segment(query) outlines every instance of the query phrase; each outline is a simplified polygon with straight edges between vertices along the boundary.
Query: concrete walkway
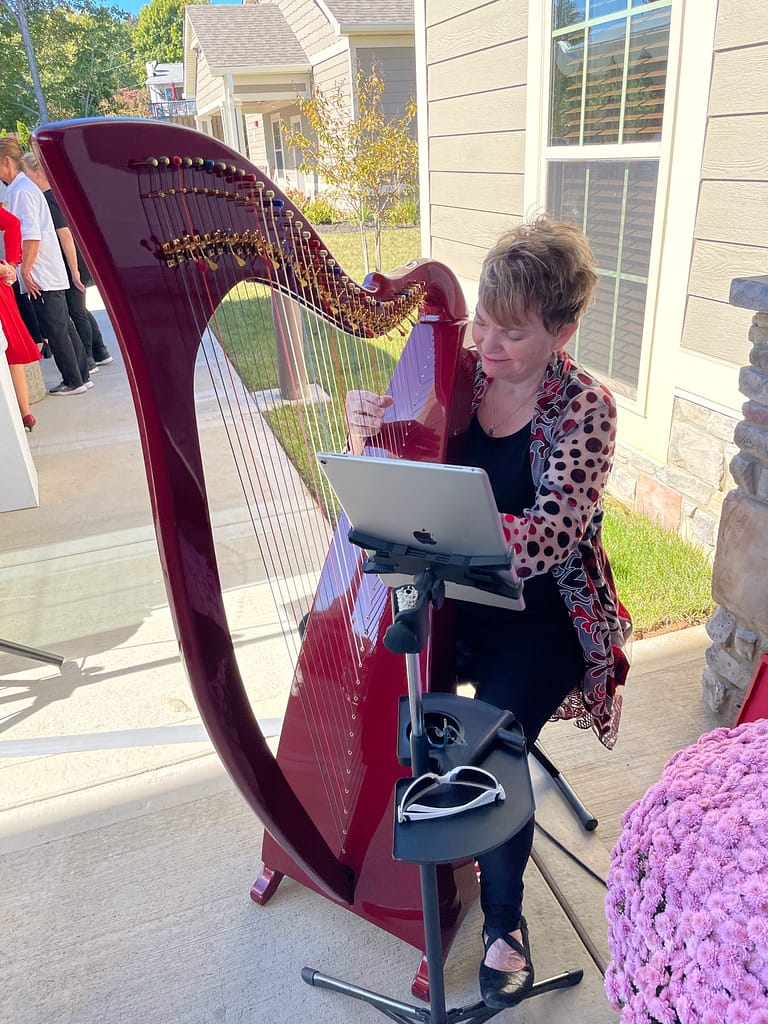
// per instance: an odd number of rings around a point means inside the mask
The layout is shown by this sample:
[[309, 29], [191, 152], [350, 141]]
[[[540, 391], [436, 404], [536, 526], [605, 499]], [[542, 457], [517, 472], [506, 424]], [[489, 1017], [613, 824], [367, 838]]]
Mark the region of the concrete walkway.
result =
[[[99, 313], [115, 362], [99, 372], [88, 395], [46, 399], [34, 407], [38, 423], [30, 441], [40, 480], [40, 509], [2, 515], [0, 636], [66, 657], [61, 668], [0, 653], [0, 869], [3, 885], [1, 1020], [20, 1024], [145, 1024], [264, 1021], [275, 1024], [311, 1017], [315, 1024], [383, 1020], [370, 1006], [304, 985], [299, 974], [305, 964], [408, 1002], [419, 953], [286, 879], [267, 908], [256, 907], [247, 894], [259, 871], [260, 825], [230, 783], [204, 735], [177, 652], [154, 537], [138, 436], [122, 361], [103, 312]], [[585, 833], [536, 763], [532, 763], [540, 823], [602, 875], [625, 807], [655, 781], [669, 755], [715, 725], [700, 704], [700, 681], [708, 639], [700, 628], [636, 644], [620, 744], [609, 755], [594, 738], [562, 724], [545, 729], [544, 746], [601, 823], [596, 833]], [[602, 886], [539, 832], [525, 895], [538, 977], [581, 966], [586, 978], [576, 989], [545, 995], [499, 1015], [499, 1020], [596, 1024], [617, 1020], [604, 998], [599, 967], [607, 961]], [[258, 557], [244, 557], [250, 526], [237, 510], [235, 491], [222, 479], [215, 514], [223, 539], [219, 551], [232, 630], [257, 714], [272, 732], [283, 710], [290, 663]], [[445, 972], [450, 1006], [476, 1001], [479, 918], [475, 907], [454, 944]], [[201, 431], [207, 444], [218, 429], [201, 394]], [[59, 379], [49, 360], [42, 366], [49, 385]]]

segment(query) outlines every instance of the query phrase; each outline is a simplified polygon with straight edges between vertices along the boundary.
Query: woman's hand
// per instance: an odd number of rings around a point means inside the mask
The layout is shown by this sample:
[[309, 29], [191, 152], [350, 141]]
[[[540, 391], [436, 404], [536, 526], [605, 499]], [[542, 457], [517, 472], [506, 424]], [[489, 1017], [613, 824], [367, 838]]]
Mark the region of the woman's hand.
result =
[[16, 282], [16, 270], [15, 266], [3, 260], [0, 260], [0, 280], [6, 285], [10, 287]]
[[359, 390], [348, 391], [345, 402], [345, 414], [350, 435], [355, 437], [362, 438], [374, 436], [380, 432], [386, 410], [393, 405], [393, 397], [386, 395], [379, 395], [371, 392]]

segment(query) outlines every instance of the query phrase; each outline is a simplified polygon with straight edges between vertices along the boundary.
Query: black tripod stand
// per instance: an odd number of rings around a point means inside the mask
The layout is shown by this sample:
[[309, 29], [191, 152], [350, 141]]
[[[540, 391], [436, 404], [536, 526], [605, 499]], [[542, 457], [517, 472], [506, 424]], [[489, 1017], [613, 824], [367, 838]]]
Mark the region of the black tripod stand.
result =
[[[364, 571], [383, 573], [416, 571], [413, 583], [392, 591], [396, 614], [383, 642], [392, 652], [405, 655], [408, 685], [407, 705], [401, 704], [398, 744], [400, 759], [411, 764], [412, 776], [397, 783], [395, 798], [398, 808], [413, 779], [437, 768], [442, 774], [461, 764], [487, 769], [504, 788], [504, 803], [488, 804], [460, 813], [422, 821], [400, 821], [396, 811], [394, 830], [394, 858], [419, 865], [430, 995], [430, 1008], [411, 1005], [323, 974], [309, 967], [302, 969], [302, 980], [313, 986], [328, 989], [368, 1003], [399, 1024], [418, 1022], [425, 1024], [481, 1024], [501, 1012], [480, 1002], [453, 1010], [446, 1007], [436, 865], [477, 855], [497, 846], [518, 832], [533, 813], [534, 805], [524, 743], [505, 729], [512, 717], [480, 701], [448, 694], [422, 694], [419, 655], [428, 642], [430, 606], [439, 607], [444, 599], [444, 579], [477, 582], [455, 562], [433, 561], [421, 553], [417, 559], [399, 558], [394, 569], [386, 542], [356, 535], [353, 529], [348, 537], [355, 543], [377, 552], [374, 560], [368, 559]], [[514, 601], [520, 597], [520, 587], [509, 582], [509, 565], [482, 567], [483, 587]], [[458, 741], [441, 748], [438, 761], [430, 744], [426, 719], [435, 715], [451, 722]], [[565, 972], [535, 984], [525, 998], [578, 984], [584, 975], [581, 969]], [[501, 572], [496, 583], [491, 582], [494, 568]]]
[[15, 654], [26, 658], [60, 666], [65, 660], [63, 656], [49, 652], [14, 643], [10, 641], [0, 639], [0, 651], [6, 653]]

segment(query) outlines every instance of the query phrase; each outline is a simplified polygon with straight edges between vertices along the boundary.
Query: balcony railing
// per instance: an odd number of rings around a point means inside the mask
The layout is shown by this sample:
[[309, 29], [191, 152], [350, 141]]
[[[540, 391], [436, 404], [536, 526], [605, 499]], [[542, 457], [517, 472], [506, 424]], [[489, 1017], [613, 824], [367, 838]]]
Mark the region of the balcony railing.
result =
[[169, 119], [184, 116], [194, 116], [196, 113], [196, 100], [174, 100], [159, 102], [154, 102], [149, 104], [150, 116], [157, 119]]

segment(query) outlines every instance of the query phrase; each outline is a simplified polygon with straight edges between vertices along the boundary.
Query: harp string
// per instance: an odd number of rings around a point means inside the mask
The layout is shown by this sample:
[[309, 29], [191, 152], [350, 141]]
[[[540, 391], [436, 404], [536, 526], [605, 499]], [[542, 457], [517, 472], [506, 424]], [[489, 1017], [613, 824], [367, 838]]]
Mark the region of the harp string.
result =
[[[203, 350], [254, 530], [260, 525], [266, 535], [273, 522], [261, 510], [274, 496], [263, 477], [282, 478], [282, 492], [291, 495], [290, 505], [296, 510], [305, 499], [296, 472], [286, 472], [286, 459], [277, 456], [274, 440], [254, 446], [253, 433], [272, 438], [272, 433], [259, 409], [242, 388], [238, 388], [231, 361], [224, 354], [235, 350], [232, 316], [223, 321], [207, 286], [206, 273], [182, 273], [188, 299], [199, 308], [202, 322], [209, 322], [219, 344], [203, 343]], [[348, 336], [340, 337], [335, 327], [301, 309], [301, 325], [306, 344], [299, 349], [303, 364], [299, 370], [311, 388], [319, 388], [321, 377], [335, 376], [340, 397], [343, 393], [345, 359], [347, 378], [371, 390], [383, 390], [379, 382], [387, 377], [378, 345]], [[360, 697], [354, 690], [345, 694], [332, 687], [329, 693], [300, 691], [309, 717], [320, 727], [312, 733], [320, 768], [327, 763], [348, 764], [354, 747], [337, 738], [338, 729], [324, 730], [320, 704], [327, 714], [329, 697], [335, 704], [334, 715], [346, 725], [355, 723]], [[324, 480], [315, 467], [314, 454], [318, 447], [340, 447], [343, 440], [338, 418], [327, 415], [325, 406], [315, 401], [299, 401], [295, 404], [298, 426], [325, 519], [325, 541], [329, 540], [328, 522], [332, 503]], [[194, 237], [198, 221], [209, 224], [211, 197], [192, 191], [192, 201], [197, 209], [193, 215], [184, 186], [184, 176], [179, 169], [178, 178], [181, 204], [160, 202], [152, 207], [165, 215], [167, 236], [174, 239], [184, 230]], [[295, 376], [291, 354], [296, 350], [282, 325], [289, 324], [287, 292], [296, 292], [293, 270], [284, 262], [283, 269], [267, 267], [273, 307], [277, 310], [278, 338], [291, 376], [294, 393], [300, 396], [303, 386]], [[279, 588], [297, 580], [283, 560], [284, 532], [271, 530], [271, 542], [262, 556], [270, 568], [270, 582], [280, 620], [280, 606], [289, 607], [296, 597]], [[339, 580], [331, 596], [348, 598], [347, 580], [352, 576], [362, 583], [358, 560], [349, 565], [349, 549], [338, 553]], [[248, 288], [236, 274], [230, 260], [221, 260], [215, 273], [226, 275], [227, 293], [236, 295], [245, 308]], [[352, 795], [349, 777], [337, 780], [329, 794], [340, 822]], [[338, 652], [330, 644], [323, 648], [326, 663], [318, 667], [318, 676], [343, 679]], [[345, 641], [354, 664], [360, 665], [362, 645], [352, 627], [352, 607], [348, 609]], [[254, 222], [271, 220], [271, 237], [281, 237], [274, 204], [256, 204]], [[297, 249], [301, 262], [309, 262], [308, 233], [298, 235]], [[388, 446], [397, 451], [402, 442], [398, 427], [386, 426]], [[338, 275], [330, 276], [337, 304], [343, 302]], [[374, 596], [373, 607], [378, 610], [386, 599], [386, 588]], [[262, 320], [262, 334], [265, 326], [264, 303], [252, 303]], [[283, 628], [285, 637], [295, 636], [295, 629]], [[182, 211], [176, 223], [172, 214], [180, 205]], [[291, 541], [297, 531], [288, 529]], [[294, 545], [293, 565], [298, 562]]]

